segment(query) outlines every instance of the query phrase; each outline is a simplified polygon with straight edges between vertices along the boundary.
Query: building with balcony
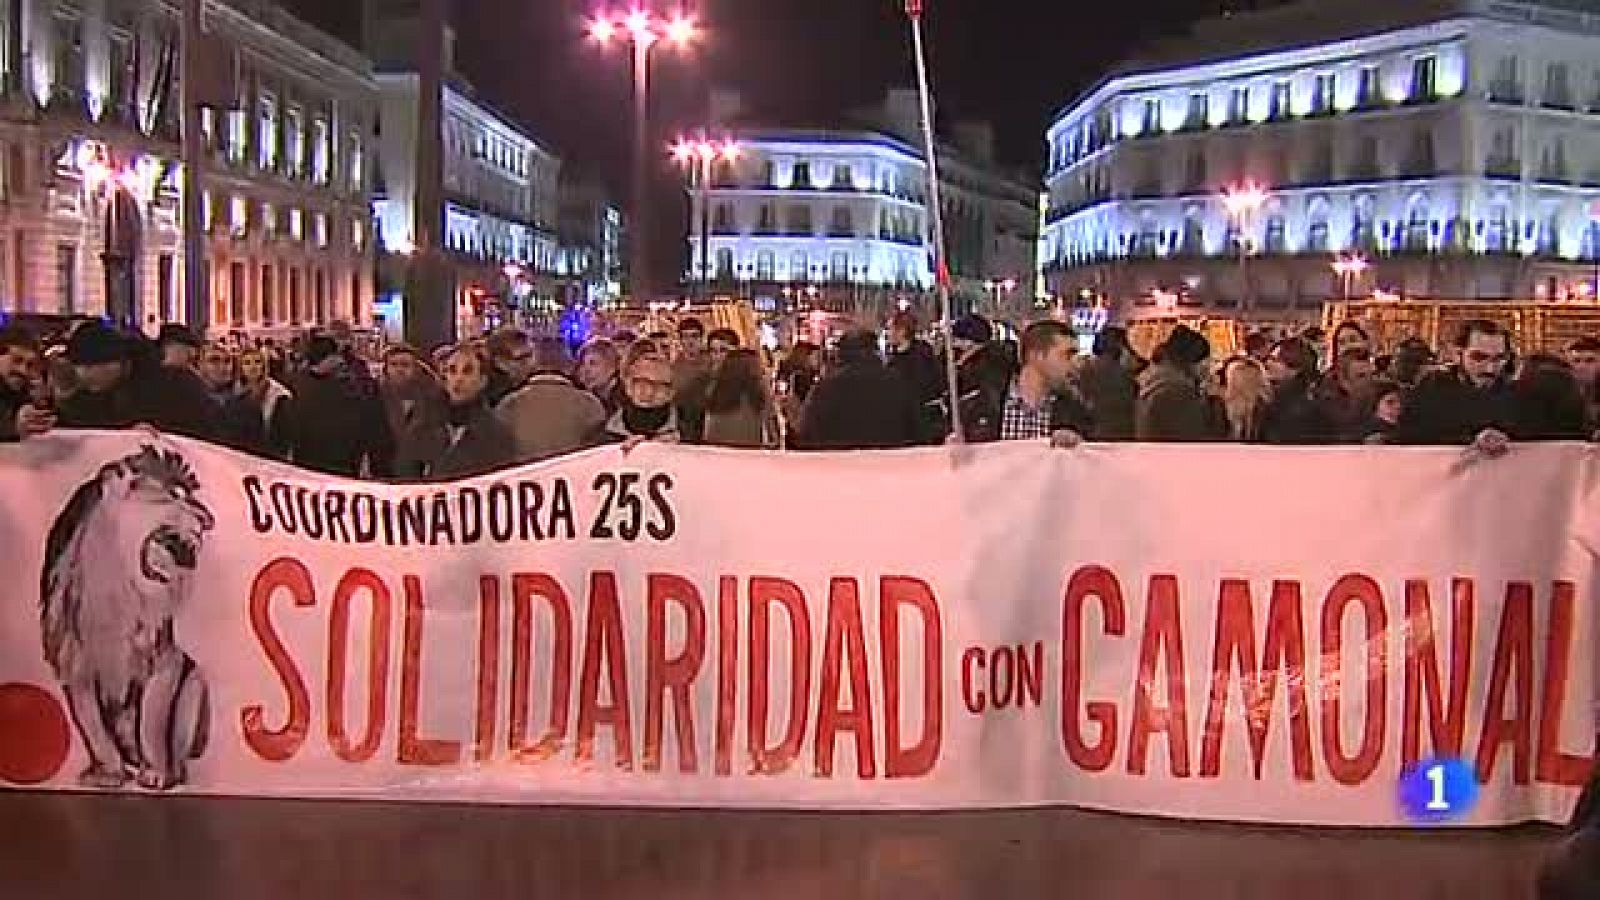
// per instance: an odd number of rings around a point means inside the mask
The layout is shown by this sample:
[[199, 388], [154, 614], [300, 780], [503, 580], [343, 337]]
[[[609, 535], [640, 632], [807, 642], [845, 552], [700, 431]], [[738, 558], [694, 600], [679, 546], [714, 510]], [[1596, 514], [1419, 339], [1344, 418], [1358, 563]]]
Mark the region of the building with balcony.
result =
[[[1423, 0], [1385, 6], [1347, 0], [1312, 0], [1201, 23], [1187, 36], [1120, 67], [1059, 115], [1048, 130], [1047, 203], [1040, 253], [1048, 288], [1061, 297], [1099, 299], [1124, 318], [1209, 314], [1263, 321], [1316, 319], [1325, 300], [1380, 291], [1439, 300], [1509, 299], [1559, 301], [1593, 297], [1600, 244], [1600, 15], [1590, 3]], [[1332, 267], [1340, 256], [1366, 260], [1366, 269], [1341, 276]]]
[[[153, 0], [10, 0], [0, 5], [5, 37], [0, 64], [0, 304], [9, 311], [102, 315], [146, 330], [185, 318], [179, 115], [177, 9]], [[263, 0], [214, 0], [207, 4], [202, 128], [205, 152], [202, 177], [210, 295], [202, 330], [269, 332], [344, 320], [365, 325], [371, 318], [370, 149], [376, 93], [370, 65], [361, 54]]]
[[[726, 110], [717, 119], [734, 121], [722, 131], [739, 144], [737, 159], [715, 163], [704, 208], [695, 193], [689, 232], [689, 283], [708, 276], [715, 290], [750, 297], [761, 310], [805, 305], [855, 315], [863, 321], [877, 321], [900, 305], [924, 302], [935, 281], [931, 261], [926, 168], [921, 147], [915, 92], [893, 90], [883, 108], [857, 115], [864, 127], [822, 130], [748, 125]], [[958, 308], [980, 307], [991, 295], [984, 284], [1009, 280], [1025, 286], [1032, 270], [1037, 235], [1035, 190], [994, 163], [992, 137], [984, 126], [963, 125], [939, 149], [949, 264]], [[708, 225], [702, 257], [701, 224]]]
[[[548, 318], [559, 312], [558, 237], [560, 158], [519, 122], [490, 105], [459, 75], [448, 76], [443, 89], [441, 238], [450, 269], [458, 333], [469, 335], [503, 322]], [[416, 4], [402, 2], [369, 6], [368, 40], [379, 72], [375, 76], [380, 95], [377, 193], [373, 203], [380, 237], [380, 270], [384, 291], [382, 311], [387, 328], [398, 332], [403, 326], [401, 297], [409, 255], [415, 246], [416, 157], [420, 80], [414, 66]], [[446, 49], [446, 72], [453, 71], [450, 49]]]

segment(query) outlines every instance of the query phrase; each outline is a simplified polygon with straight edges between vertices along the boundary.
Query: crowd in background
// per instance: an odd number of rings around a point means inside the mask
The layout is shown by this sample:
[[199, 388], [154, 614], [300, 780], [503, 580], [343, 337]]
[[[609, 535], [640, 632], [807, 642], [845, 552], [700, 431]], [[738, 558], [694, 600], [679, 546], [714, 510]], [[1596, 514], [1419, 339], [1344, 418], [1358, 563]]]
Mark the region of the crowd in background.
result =
[[570, 348], [562, 339], [510, 329], [428, 352], [402, 344], [364, 351], [342, 325], [285, 343], [231, 339], [208, 343], [178, 324], [165, 326], [154, 342], [92, 321], [48, 342], [14, 328], [0, 331], [0, 440], [21, 440], [59, 428], [148, 428], [188, 435], [329, 474], [403, 481], [467, 477], [608, 443], [678, 442], [740, 448], [843, 450], [1035, 438], [1070, 447], [1082, 441], [1223, 442], [1270, 444], [1460, 444], [1499, 454], [1513, 441], [1586, 440], [1600, 427], [1600, 340], [1582, 338], [1560, 355], [1538, 353], [1517, 359], [1509, 334], [1490, 321], [1469, 321], [1447, 348], [1410, 338], [1382, 355], [1359, 324], [1345, 322], [1327, 337], [1316, 329], [1280, 337], [1251, 333], [1239, 353], [1219, 358], [1202, 334], [1179, 325], [1146, 361], [1135, 353], [1124, 330], [1107, 327], [1084, 356], [1070, 327], [1053, 319], [1033, 323], [1014, 341], [999, 339], [991, 322], [969, 315], [951, 325], [957, 404], [952, 416], [946, 357], [922, 336], [917, 319], [902, 312], [885, 329], [847, 332], [826, 348], [801, 340], [780, 355], [743, 344], [738, 333], [684, 318], [672, 333], [619, 334]]

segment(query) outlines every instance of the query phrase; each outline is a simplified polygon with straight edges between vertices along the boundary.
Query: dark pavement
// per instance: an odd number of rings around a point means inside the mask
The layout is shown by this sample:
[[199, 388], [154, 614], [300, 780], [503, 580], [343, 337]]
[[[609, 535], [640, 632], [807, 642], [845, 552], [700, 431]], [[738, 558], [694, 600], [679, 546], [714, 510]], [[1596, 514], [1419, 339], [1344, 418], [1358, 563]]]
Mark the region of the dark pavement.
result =
[[403, 898], [574, 900], [753, 897], [761, 900], [879, 898], [902, 900], [1042, 898], [1337, 900], [1531, 898], [1534, 872], [1558, 833], [1549, 828], [1417, 833], [1309, 830], [1181, 823], [1068, 810], [935, 814], [822, 815], [761, 812], [646, 811], [0, 793], [0, 898], [20, 900], [324, 900], [399, 900]]

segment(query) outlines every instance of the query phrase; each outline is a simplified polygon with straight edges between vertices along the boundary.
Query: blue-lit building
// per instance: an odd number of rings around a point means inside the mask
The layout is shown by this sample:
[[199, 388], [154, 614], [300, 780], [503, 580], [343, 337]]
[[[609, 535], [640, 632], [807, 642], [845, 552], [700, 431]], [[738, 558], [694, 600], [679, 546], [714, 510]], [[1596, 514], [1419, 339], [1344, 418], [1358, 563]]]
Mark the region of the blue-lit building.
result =
[[[717, 163], [708, 197], [708, 253], [701, 259], [701, 207], [694, 202], [688, 234], [689, 262], [686, 280], [692, 283], [707, 273], [717, 291], [751, 297], [762, 310], [799, 305], [851, 314], [865, 322], [880, 318], [901, 304], [921, 304], [933, 286], [927, 203], [927, 175], [919, 142], [915, 92], [893, 90], [883, 108], [858, 117], [870, 128], [827, 130], [734, 125], [715, 136], [735, 139], [741, 148], [737, 161]], [[983, 287], [986, 282], [1013, 281], [1015, 295], [1031, 306], [1030, 280], [1037, 243], [1036, 190], [994, 163], [992, 136], [984, 126], [971, 123], [955, 127], [939, 154], [947, 242], [958, 307], [974, 308], [997, 299]]]
[[[1592, 0], [1412, 0], [1390, 4], [1311, 0], [1199, 23], [1191, 33], [1118, 68], [1059, 115], [1048, 130], [1047, 203], [1040, 253], [1049, 291], [1067, 298], [1099, 297], [1123, 318], [1210, 313], [1262, 321], [1316, 319], [1325, 300], [1382, 292], [1440, 300], [1594, 301], [1600, 246], [1600, 7]], [[1337, 275], [1332, 264], [1342, 255], [1369, 263], [1355, 274]]]

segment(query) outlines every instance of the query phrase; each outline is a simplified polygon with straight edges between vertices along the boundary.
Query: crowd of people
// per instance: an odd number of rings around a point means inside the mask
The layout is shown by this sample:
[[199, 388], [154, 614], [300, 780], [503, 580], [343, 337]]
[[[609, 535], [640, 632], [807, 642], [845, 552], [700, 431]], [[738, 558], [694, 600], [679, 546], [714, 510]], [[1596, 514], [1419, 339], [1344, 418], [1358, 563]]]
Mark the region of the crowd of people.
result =
[[800, 340], [778, 360], [762, 348], [744, 346], [738, 333], [683, 318], [674, 331], [591, 339], [572, 354], [562, 339], [510, 329], [427, 353], [401, 343], [364, 356], [344, 326], [306, 335], [290, 344], [205, 341], [180, 325], [167, 325], [154, 342], [92, 322], [47, 345], [17, 329], [0, 330], [0, 440], [20, 441], [59, 428], [149, 428], [210, 440], [239, 450], [342, 476], [405, 481], [468, 477], [608, 443], [677, 442], [739, 448], [847, 450], [1037, 438], [1068, 447], [1084, 441], [1223, 442], [1266, 444], [1459, 444], [1497, 455], [1515, 441], [1584, 440], [1600, 429], [1600, 339], [1576, 340], [1563, 355], [1536, 353], [1517, 359], [1509, 333], [1491, 321], [1467, 321], [1450, 346], [1437, 350], [1414, 338], [1382, 355], [1358, 323], [1344, 323], [1326, 338], [1315, 329], [1287, 336], [1250, 335], [1240, 353], [1219, 357], [1202, 334], [1179, 325], [1145, 361], [1115, 326], [1096, 335], [1092, 355], [1079, 356], [1077, 335], [1057, 319], [1034, 322], [1015, 341], [999, 340], [990, 321], [967, 315], [950, 328], [958, 399], [952, 416], [945, 356], [924, 338], [915, 317], [901, 312], [882, 335], [870, 329], [845, 333], [828, 348]]

